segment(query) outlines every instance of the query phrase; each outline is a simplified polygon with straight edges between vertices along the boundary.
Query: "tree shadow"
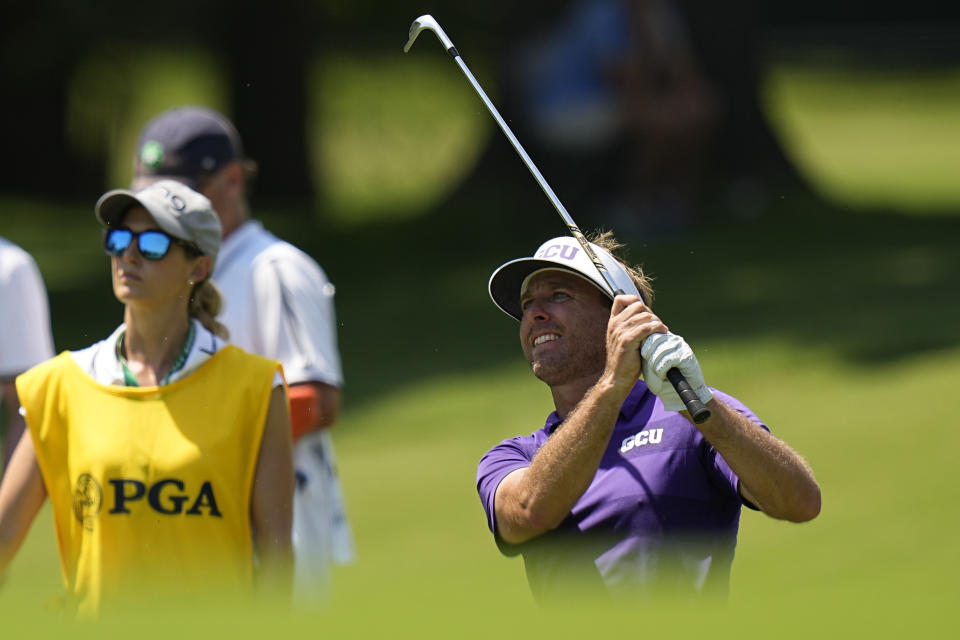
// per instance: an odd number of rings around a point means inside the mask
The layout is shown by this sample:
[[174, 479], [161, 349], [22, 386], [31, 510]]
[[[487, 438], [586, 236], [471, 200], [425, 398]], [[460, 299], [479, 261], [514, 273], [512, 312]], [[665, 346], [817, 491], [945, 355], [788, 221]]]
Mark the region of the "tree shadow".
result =
[[[644, 238], [641, 231], [619, 234], [630, 246], [630, 260], [641, 263], [656, 276], [656, 311], [677, 331], [697, 341], [783, 339], [829, 351], [858, 367], [893, 362], [916, 353], [956, 347], [959, 340], [952, 319], [960, 310], [960, 258], [952, 248], [960, 234], [960, 217], [946, 215], [925, 217], [889, 212], [857, 212], [830, 206], [808, 195], [779, 199], [762, 218], [736, 220], [720, 215], [679, 236]], [[490, 368], [521, 359], [515, 323], [491, 304], [485, 287], [491, 271], [507, 260], [528, 254], [544, 240], [567, 232], [532, 180], [531, 189], [495, 189], [492, 184], [459, 193], [414, 223], [382, 223], [359, 229], [286, 235], [320, 260], [337, 287], [337, 311], [349, 401], [357, 403], [416, 380]]]
[[[782, 339], [828, 351], [857, 367], [889, 364], [919, 353], [955, 348], [960, 341], [954, 320], [960, 312], [960, 257], [954, 249], [960, 234], [960, 215], [920, 216], [888, 211], [852, 211], [830, 206], [808, 195], [782, 197], [759, 219], [733, 219], [724, 211], [683, 233], [668, 237], [644, 236], [642, 229], [618, 233], [630, 246], [629, 260], [642, 263], [656, 278], [655, 310], [675, 330], [695, 342]], [[376, 224], [350, 229], [328, 229], [309, 215], [272, 214], [270, 207], [254, 207], [269, 228], [317, 258], [337, 288], [336, 305], [348, 403], [354, 406], [419, 380], [494, 368], [521, 359], [516, 322], [495, 308], [487, 296], [487, 280], [494, 269], [509, 259], [529, 254], [544, 240], [567, 231], [534, 182], [521, 174], [516, 184], [475, 183], [415, 221]], [[121, 306], [113, 299], [106, 270], [50, 289], [51, 312], [57, 348], [81, 348], [105, 337], [121, 320]], [[47, 249], [45, 263], [61, 254]], [[90, 260], [103, 257], [91, 247]]]

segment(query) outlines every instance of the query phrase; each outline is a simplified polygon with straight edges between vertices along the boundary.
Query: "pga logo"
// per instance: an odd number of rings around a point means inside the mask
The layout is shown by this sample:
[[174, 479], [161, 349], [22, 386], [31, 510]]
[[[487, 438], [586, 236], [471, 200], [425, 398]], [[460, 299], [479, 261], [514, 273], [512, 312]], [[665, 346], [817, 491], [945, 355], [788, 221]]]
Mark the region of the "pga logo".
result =
[[113, 515], [121, 514], [130, 515], [134, 509], [148, 508], [157, 513], [167, 515], [177, 515], [222, 517], [211, 482], [202, 482], [198, 490], [189, 490], [182, 480], [174, 478], [165, 478], [149, 484], [136, 479], [124, 478], [108, 478], [106, 486], [102, 486], [91, 474], [85, 473], [78, 477], [73, 498], [73, 511], [77, 519], [85, 529], [92, 531], [96, 520], [104, 507], [109, 507], [108, 514]]
[[110, 514], [131, 514], [130, 503], [141, 502], [146, 496], [148, 507], [155, 512], [167, 515], [178, 515], [182, 513], [189, 515], [208, 515], [222, 518], [210, 481], [203, 482], [194, 498], [194, 493], [185, 491], [185, 482], [175, 478], [164, 478], [150, 485], [136, 479], [120, 478], [108, 480], [113, 489], [114, 499]]
[[625, 453], [632, 449], [651, 444], [659, 444], [662, 440], [663, 428], [655, 428], [657, 429], [642, 430], [635, 434], [624, 439], [621, 445], [620, 452]]

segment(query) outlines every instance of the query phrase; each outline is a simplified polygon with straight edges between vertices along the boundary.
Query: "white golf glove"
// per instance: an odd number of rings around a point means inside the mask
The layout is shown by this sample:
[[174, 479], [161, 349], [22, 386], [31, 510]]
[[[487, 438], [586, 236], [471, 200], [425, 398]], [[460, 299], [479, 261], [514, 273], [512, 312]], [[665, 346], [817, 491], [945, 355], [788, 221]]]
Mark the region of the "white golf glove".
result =
[[685, 410], [685, 406], [673, 386], [665, 377], [670, 369], [677, 368], [685, 377], [700, 400], [705, 403], [713, 398], [713, 394], [706, 385], [701, 368], [691, 348], [682, 337], [671, 333], [654, 333], [646, 338], [641, 347], [643, 377], [648, 388], [661, 399], [666, 410], [671, 411]]

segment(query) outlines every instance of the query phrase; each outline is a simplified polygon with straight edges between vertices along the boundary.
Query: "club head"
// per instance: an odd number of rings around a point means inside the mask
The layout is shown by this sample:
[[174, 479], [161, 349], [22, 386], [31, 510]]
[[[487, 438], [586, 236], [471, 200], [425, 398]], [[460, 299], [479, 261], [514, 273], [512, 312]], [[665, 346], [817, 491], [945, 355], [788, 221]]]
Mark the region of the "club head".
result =
[[410, 27], [408, 40], [403, 49], [405, 53], [409, 51], [414, 42], [422, 31], [426, 29], [434, 32], [443, 45], [445, 49], [449, 50], [454, 46], [446, 35], [443, 30], [431, 15], [426, 14], [419, 17], [412, 23]]

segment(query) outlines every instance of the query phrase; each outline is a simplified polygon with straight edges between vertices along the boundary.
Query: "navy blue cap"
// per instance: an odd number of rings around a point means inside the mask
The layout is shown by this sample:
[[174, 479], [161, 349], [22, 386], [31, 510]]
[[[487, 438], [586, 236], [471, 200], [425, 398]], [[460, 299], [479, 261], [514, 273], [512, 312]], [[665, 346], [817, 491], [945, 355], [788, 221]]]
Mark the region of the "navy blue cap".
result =
[[202, 178], [214, 173], [231, 161], [244, 158], [239, 134], [231, 122], [221, 114], [209, 108], [193, 106], [185, 106], [166, 111], [148, 122], [142, 131], [137, 143], [135, 161], [135, 177], [171, 177], [194, 187], [198, 186]]

